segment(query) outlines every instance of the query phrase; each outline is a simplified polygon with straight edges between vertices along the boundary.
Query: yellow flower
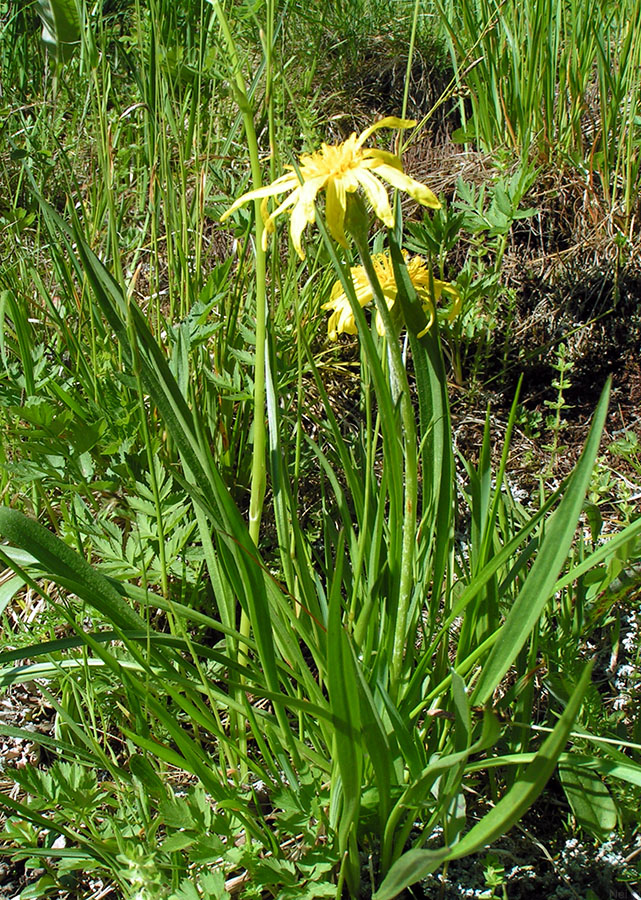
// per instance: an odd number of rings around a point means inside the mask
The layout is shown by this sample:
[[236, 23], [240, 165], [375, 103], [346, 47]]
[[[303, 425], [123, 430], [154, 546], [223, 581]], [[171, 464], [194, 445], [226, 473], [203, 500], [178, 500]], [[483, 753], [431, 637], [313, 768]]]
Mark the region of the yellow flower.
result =
[[[449, 314], [450, 319], [458, 314], [461, 302], [460, 294], [454, 285], [430, 277], [430, 273], [423, 259], [417, 256], [406, 262], [409, 276], [428, 318], [427, 328], [419, 336], [429, 329], [433, 323], [435, 315], [435, 306], [443, 293], [450, 296], [453, 302], [452, 308]], [[351, 306], [341, 283], [337, 281], [333, 287], [330, 300], [321, 308], [332, 311], [328, 323], [328, 335], [331, 340], [336, 340], [339, 333], [356, 334], [357, 329]], [[398, 293], [391, 259], [388, 253], [378, 253], [371, 258], [385, 299], [390, 310], [394, 305]], [[357, 300], [362, 308], [374, 301], [373, 292], [365, 271], [361, 265], [350, 269]], [[382, 336], [385, 332], [382, 320], [377, 311], [376, 324], [378, 333]]]
[[[321, 150], [300, 156], [298, 172], [291, 166], [286, 166], [290, 171], [276, 179], [272, 184], [243, 194], [221, 217], [222, 222], [241, 206], [252, 200], [263, 199], [263, 218], [265, 225], [262, 244], [266, 250], [267, 234], [274, 229], [274, 220], [282, 213], [291, 208], [291, 238], [298, 255], [304, 260], [301, 238], [306, 225], [314, 221], [316, 199], [319, 192], [326, 189], [326, 202], [325, 215], [328, 228], [335, 240], [343, 246], [347, 244], [344, 228], [348, 194], [362, 188], [376, 215], [388, 228], [394, 227], [394, 220], [386, 189], [379, 179], [405, 192], [422, 205], [433, 208], [440, 208], [440, 202], [429, 188], [404, 173], [400, 159], [390, 152], [362, 147], [373, 132], [381, 128], [409, 128], [417, 123], [413, 120], [405, 120], [394, 117], [386, 117], [369, 127], [358, 136], [354, 133], [343, 143], [336, 145], [321, 144]], [[288, 192], [287, 196], [270, 215], [267, 211], [267, 198]]]

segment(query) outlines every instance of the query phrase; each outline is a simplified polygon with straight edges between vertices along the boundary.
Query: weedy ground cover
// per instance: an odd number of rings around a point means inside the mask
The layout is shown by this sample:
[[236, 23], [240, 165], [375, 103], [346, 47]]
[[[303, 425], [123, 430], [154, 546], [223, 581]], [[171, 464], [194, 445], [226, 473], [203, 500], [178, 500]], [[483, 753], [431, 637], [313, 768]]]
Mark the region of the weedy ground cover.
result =
[[[535, 833], [560, 884], [581, 896], [638, 888], [639, 717], [639, 452], [633, 427], [613, 436], [607, 354], [597, 348], [579, 453], [571, 434], [582, 327], [565, 327], [563, 312], [530, 345], [519, 337], [529, 281], [514, 278], [515, 256], [563, 259], [568, 196], [581, 184], [580, 224], [608, 284], [587, 320], [618, 322], [632, 351], [639, 343], [635, 260], [639, 146], [636, 6], [583, 10], [548, 5], [334, 4], [185, 3], [81, 5], [46, 2], [2, 9], [2, 248], [0, 311], [2, 647], [0, 679], [7, 705], [0, 727], [10, 760], [2, 773], [2, 849], [9, 895], [147, 898], [436, 896], [469, 889], [479, 896], [528, 897], [528, 870], [537, 891], [552, 889], [550, 872], [514, 855], [514, 826], [527, 836], [541, 809], [555, 809], [555, 824]], [[556, 379], [538, 410], [520, 402], [533, 391], [514, 375], [551, 351]], [[496, 415], [476, 413], [477, 396], [498, 382], [510, 393], [498, 436]], [[590, 885], [572, 886], [579, 837], [599, 867]], [[465, 142], [445, 174], [436, 164], [443, 130]], [[542, 202], [553, 167], [567, 166], [555, 204]], [[463, 442], [462, 396], [478, 421], [475, 437]], [[432, 66], [441, 91], [419, 98]], [[529, 440], [530, 463], [514, 460]], [[381, 83], [370, 73], [380, 56]]]

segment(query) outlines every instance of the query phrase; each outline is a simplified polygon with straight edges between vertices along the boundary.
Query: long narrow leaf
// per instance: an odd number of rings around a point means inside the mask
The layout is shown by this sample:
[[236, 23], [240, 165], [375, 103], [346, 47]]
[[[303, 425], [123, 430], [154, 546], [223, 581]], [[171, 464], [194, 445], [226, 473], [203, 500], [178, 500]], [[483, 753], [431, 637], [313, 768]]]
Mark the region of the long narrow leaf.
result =
[[564, 497], [546, 527], [545, 535], [536, 559], [520, 593], [505, 622], [488, 660], [483, 667], [480, 678], [474, 693], [474, 702], [483, 705], [487, 702], [525, 643], [531, 631], [553, 593], [559, 573], [566, 560], [590, 481], [606, 415], [609, 396], [609, 381], [596, 410], [587, 442], [566, 489]]
[[[341, 620], [342, 601], [340, 592], [341, 580], [338, 570], [342, 564], [343, 542], [341, 538], [338, 549], [337, 572], [329, 602], [329, 613], [327, 637], [328, 686], [331, 712], [337, 717], [350, 725], [349, 732], [336, 731], [334, 739], [336, 756], [340, 777], [342, 804], [338, 829], [340, 853], [344, 853], [351, 832], [358, 818], [361, 796], [363, 754], [361, 746], [360, 728], [361, 722], [358, 679], [355, 670], [355, 664]], [[335, 781], [334, 789], [339, 785]]]
[[3, 507], [0, 511], [0, 533], [17, 546], [32, 554], [53, 577], [58, 577], [73, 585], [76, 593], [121, 629], [145, 629], [145, 622], [125, 601], [108, 580], [98, 572], [77, 553], [57, 538], [41, 525], [18, 511]]
[[392, 900], [407, 887], [436, 870], [443, 862], [464, 857], [491, 843], [511, 828], [538, 797], [553, 772], [569, 736], [590, 682], [592, 663], [585, 668], [565, 710], [553, 730], [520, 778], [501, 800], [453, 847], [436, 850], [413, 849], [407, 852], [393, 865], [380, 888], [374, 895], [373, 900]]

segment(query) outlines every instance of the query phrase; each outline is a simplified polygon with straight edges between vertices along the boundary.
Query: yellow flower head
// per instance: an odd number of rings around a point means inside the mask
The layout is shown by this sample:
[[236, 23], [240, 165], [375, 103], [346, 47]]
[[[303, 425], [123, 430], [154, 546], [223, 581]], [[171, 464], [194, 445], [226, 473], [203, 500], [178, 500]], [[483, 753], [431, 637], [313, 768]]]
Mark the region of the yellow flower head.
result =
[[[409, 276], [428, 318], [427, 331], [433, 323], [435, 315], [435, 306], [443, 293], [450, 296], [453, 302], [449, 317], [452, 318], [458, 314], [461, 302], [460, 294], [454, 285], [430, 277], [430, 273], [423, 259], [417, 256], [406, 262]], [[321, 308], [332, 311], [328, 323], [328, 334], [331, 340], [336, 340], [339, 333], [356, 334], [357, 329], [352, 309], [341, 283], [337, 281], [333, 287], [330, 300]], [[388, 253], [379, 253], [372, 257], [373, 263], [381, 288], [389, 309], [393, 308], [397, 295], [397, 290], [392, 261]], [[374, 301], [373, 292], [365, 271], [361, 265], [350, 269], [357, 300], [362, 308]], [[376, 323], [378, 333], [382, 336], [384, 332], [383, 321], [377, 312]]]
[[[440, 202], [429, 188], [404, 173], [400, 159], [390, 152], [362, 147], [373, 132], [381, 128], [407, 128], [415, 125], [416, 121], [387, 117], [369, 127], [358, 136], [354, 133], [343, 143], [336, 145], [321, 144], [321, 150], [300, 156], [298, 172], [291, 166], [286, 167], [289, 171], [268, 186], [243, 194], [221, 217], [222, 222], [237, 209], [251, 200], [264, 199], [263, 218], [265, 225], [262, 247], [266, 248], [268, 233], [273, 230], [276, 217], [291, 208], [291, 235], [293, 244], [299, 256], [304, 259], [301, 238], [306, 225], [314, 221], [316, 199], [319, 192], [326, 189], [326, 204], [325, 215], [328, 228], [335, 240], [343, 246], [347, 244], [344, 228], [348, 194], [362, 188], [376, 215], [388, 228], [393, 227], [394, 221], [386, 189], [379, 179], [405, 192], [422, 205], [433, 208], [440, 208]], [[266, 198], [288, 192], [287, 196], [271, 214], [267, 213]]]

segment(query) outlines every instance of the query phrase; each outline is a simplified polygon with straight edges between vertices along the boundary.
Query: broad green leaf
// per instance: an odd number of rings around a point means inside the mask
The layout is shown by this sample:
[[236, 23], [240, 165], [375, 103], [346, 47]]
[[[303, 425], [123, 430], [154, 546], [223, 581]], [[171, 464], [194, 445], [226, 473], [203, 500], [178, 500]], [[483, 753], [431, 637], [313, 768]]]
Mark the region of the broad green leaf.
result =
[[[469, 581], [474, 584], [488, 562], [493, 557], [499, 509], [503, 495], [502, 488], [507, 464], [512, 432], [516, 416], [521, 383], [520, 381], [514, 397], [504, 440], [500, 466], [495, 479], [495, 487], [492, 495], [492, 486], [490, 434], [490, 414], [487, 410], [481, 451], [477, 468], [465, 461], [469, 482], [470, 505], [472, 518], [471, 552], [470, 563], [472, 576]], [[494, 632], [500, 623], [498, 595], [498, 580], [496, 576], [490, 579], [476, 600], [474, 615], [464, 616], [457, 648], [457, 661], [461, 661], [490, 634]], [[528, 556], [526, 551], [512, 568], [510, 578], [515, 577], [520, 565], [525, 565]]]
[[[390, 389], [389, 380], [384, 373], [381, 361], [363, 311], [356, 297], [354, 285], [348, 270], [341, 262], [336, 254], [335, 246], [328, 234], [324, 220], [316, 213], [316, 223], [331, 261], [351, 306], [358, 329], [361, 345], [369, 366], [380, 410], [380, 424], [384, 439], [386, 471], [389, 488], [389, 521], [402, 521], [403, 495], [402, 473], [404, 469], [398, 423], [398, 412]], [[389, 553], [390, 569], [393, 561], [400, 558], [400, 546], [396, 546], [396, 541], [401, 539], [401, 529], [391, 529]]]
[[451, 423], [446, 374], [436, 318], [431, 328], [419, 338], [418, 334], [426, 330], [427, 319], [410, 278], [400, 246], [393, 232], [389, 231], [390, 252], [396, 281], [399, 289], [398, 296], [407, 324], [415, 371], [419, 403], [421, 459], [423, 470], [423, 497], [424, 515], [429, 509], [431, 526], [429, 545], [433, 553], [432, 572], [432, 589], [436, 597], [440, 594], [441, 582], [446, 570], [453, 524], [455, 475], [451, 436]]
[[[470, 755], [487, 750], [494, 745], [499, 735], [499, 727], [496, 717], [485, 709], [482, 732], [477, 742], [461, 751], [432, 760], [419, 776], [408, 785], [392, 810], [385, 827], [382, 856], [383, 860], [391, 860], [392, 848], [400, 824], [408, 811], [414, 811], [422, 806], [424, 799], [432, 788], [436, 779], [464, 766]], [[394, 865], [394, 871], [399, 866], [398, 872], [404, 872], [403, 861], [408, 854], [404, 854]]]
[[[288, 588], [292, 594], [296, 593], [294, 570], [300, 584], [300, 593], [303, 597], [307, 609], [318, 620], [321, 615], [316, 592], [310, 571], [309, 558], [305, 540], [300, 527], [296, 507], [291, 489], [287, 462], [281, 440], [280, 416], [278, 394], [274, 376], [276, 369], [276, 353], [271, 338], [267, 343], [265, 358], [265, 392], [268, 418], [269, 462], [272, 490], [274, 498], [274, 510], [279, 540], [280, 557]], [[312, 619], [306, 617], [306, 621], [312, 626]], [[291, 551], [292, 537], [295, 551]]]
[[606, 839], [615, 827], [617, 820], [617, 812], [615, 804], [607, 787], [593, 770], [585, 768], [582, 769], [568, 764], [559, 764], [559, 776], [569, 803], [579, 826], [602, 840]]
[[16, 594], [26, 583], [20, 576], [14, 576], [0, 586], [0, 616]]
[[75, 47], [80, 42], [80, 19], [76, 0], [36, 0], [36, 10], [42, 22], [42, 40], [48, 50], [60, 61], [67, 59], [72, 55]]
[[[641, 766], [624, 757], [625, 762], [574, 753], [564, 753], [559, 758], [559, 764], [573, 767], [580, 770], [589, 769], [608, 777], [616, 778], [637, 786], [641, 788]], [[509, 765], [519, 766], [530, 763], [534, 758], [534, 753], [517, 753], [480, 761], [472, 764], [468, 767], [468, 771], [478, 771], [493, 767], [503, 767]], [[598, 744], [599, 738], [593, 738]], [[586, 735], [581, 735], [582, 738], [590, 737]], [[571, 737], [577, 736], [572, 732]]]
[[509, 791], [479, 823], [467, 833], [454, 849], [450, 858], [455, 859], [473, 852], [496, 839], [508, 830], [519, 819], [538, 797], [554, 770], [572, 729], [575, 720], [578, 714], [590, 681], [592, 666], [590, 662], [586, 667], [563, 713], [552, 732], [535, 755], [534, 759]]
[[128, 762], [129, 768], [132, 774], [142, 783], [152, 796], [159, 798], [166, 796], [166, 786], [150, 762], [147, 756], [140, 754], [132, 754]]
[[108, 580], [87, 563], [85, 559], [37, 522], [17, 511], [7, 508], [0, 508], [0, 533], [15, 545], [31, 554], [42, 564], [53, 579], [68, 587], [121, 629], [145, 630], [145, 622], [127, 603]]
[[28, 887], [20, 893], [21, 900], [37, 900], [50, 894], [58, 887], [59, 883], [52, 875], [47, 874], [41, 877], [33, 884]]
[[352, 656], [352, 667], [358, 681], [363, 740], [375, 773], [379, 796], [379, 806], [381, 823], [387, 819], [391, 798], [391, 783], [393, 771], [393, 763], [390, 745], [382, 720], [352, 644], [347, 641], [347, 648]]
[[466, 692], [465, 681], [452, 669], [451, 691], [455, 716], [454, 735], [454, 747], [456, 751], [462, 751], [469, 747], [471, 740], [471, 722], [469, 702]]

